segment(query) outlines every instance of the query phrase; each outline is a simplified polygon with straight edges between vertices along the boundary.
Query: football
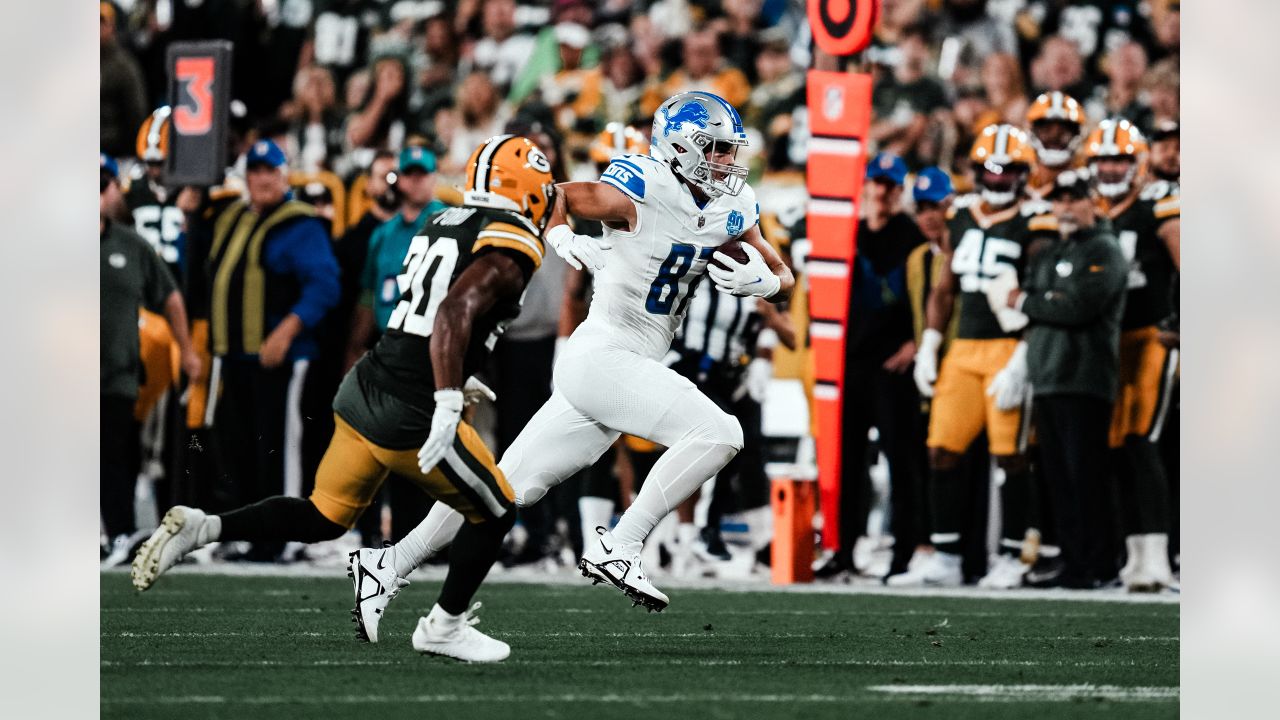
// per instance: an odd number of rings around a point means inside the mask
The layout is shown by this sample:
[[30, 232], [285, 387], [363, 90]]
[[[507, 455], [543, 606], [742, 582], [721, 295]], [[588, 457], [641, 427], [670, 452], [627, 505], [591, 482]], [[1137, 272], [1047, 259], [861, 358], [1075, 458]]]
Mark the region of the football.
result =
[[[749, 259], [741, 241], [736, 239], [732, 239], [717, 247], [716, 251], [724, 254], [730, 257], [735, 261], [741, 264], [747, 263]], [[717, 258], [713, 255], [709, 262], [723, 269], [729, 269]]]

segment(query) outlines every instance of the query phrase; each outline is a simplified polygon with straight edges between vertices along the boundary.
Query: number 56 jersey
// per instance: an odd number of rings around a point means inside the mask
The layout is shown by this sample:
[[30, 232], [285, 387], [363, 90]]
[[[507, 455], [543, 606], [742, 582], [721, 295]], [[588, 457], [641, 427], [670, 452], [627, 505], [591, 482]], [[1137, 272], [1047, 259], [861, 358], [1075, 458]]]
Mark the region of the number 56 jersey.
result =
[[985, 294], [989, 282], [1008, 268], [1013, 268], [1022, 279], [1030, 244], [1037, 236], [1056, 231], [1056, 221], [1052, 215], [1045, 214], [1051, 209], [1044, 203], [1026, 201], [997, 212], [984, 212], [984, 207], [975, 196], [959, 199], [948, 211], [947, 222], [952, 253], [951, 268], [958, 284], [960, 296], [960, 316], [956, 337], [964, 339], [987, 339], [1017, 337], [1017, 333], [1004, 333], [990, 308]]
[[615, 158], [602, 174], [601, 181], [618, 189], [636, 204], [637, 226], [630, 232], [605, 227], [604, 236], [613, 243], [604, 267], [595, 274], [593, 296], [587, 319], [574, 335], [602, 336], [611, 344], [657, 360], [666, 353], [687, 309], [689, 300], [705, 276], [707, 264], [718, 245], [743, 234], [759, 222], [759, 209], [753, 189], [746, 185], [737, 196], [720, 195], [699, 208], [690, 191], [666, 165], [648, 155], [626, 155]]
[[[399, 449], [421, 445], [430, 428], [435, 382], [430, 352], [431, 336], [440, 305], [454, 283], [476, 258], [487, 252], [501, 252], [515, 259], [525, 273], [526, 281], [541, 263], [545, 248], [535, 228], [519, 214], [505, 210], [471, 206], [449, 208], [433, 215], [411, 243], [396, 281], [401, 295], [381, 338], [345, 378], [333, 405], [336, 412], [368, 439], [386, 448]], [[474, 321], [462, 365], [464, 379], [483, 367], [499, 336], [520, 311], [522, 297], [502, 298]]]

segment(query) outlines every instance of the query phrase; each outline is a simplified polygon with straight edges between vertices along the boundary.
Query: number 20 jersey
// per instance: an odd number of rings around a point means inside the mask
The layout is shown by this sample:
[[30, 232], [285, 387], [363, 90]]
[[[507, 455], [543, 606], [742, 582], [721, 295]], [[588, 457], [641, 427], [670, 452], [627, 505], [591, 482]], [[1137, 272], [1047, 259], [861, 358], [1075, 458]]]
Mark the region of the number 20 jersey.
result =
[[594, 291], [587, 319], [577, 333], [604, 336], [610, 343], [656, 360], [666, 353], [687, 309], [689, 300], [703, 279], [709, 259], [720, 244], [740, 236], [759, 222], [759, 209], [753, 189], [746, 185], [737, 196], [720, 195], [699, 208], [689, 190], [664, 163], [646, 155], [626, 155], [615, 158], [602, 174], [601, 181], [619, 189], [636, 204], [637, 225], [630, 233], [605, 226], [604, 235], [614, 246], [607, 254], [605, 266], [594, 275]]
[[948, 212], [947, 222], [952, 253], [951, 268], [958, 284], [960, 296], [960, 317], [956, 337], [964, 339], [985, 339], [1017, 337], [1018, 333], [1004, 332], [990, 309], [985, 293], [989, 282], [1008, 267], [1012, 267], [1022, 279], [1028, 248], [1037, 234], [1056, 231], [1056, 223], [1053, 216], [1044, 214], [1051, 208], [1045, 203], [1028, 201], [998, 212], [985, 213], [975, 196], [959, 199]]
[[[534, 228], [522, 216], [510, 211], [470, 206], [449, 208], [434, 214], [412, 240], [397, 282], [402, 295], [388, 322], [385, 333], [356, 367], [362, 382], [368, 382], [418, 408], [433, 408], [433, 395], [436, 388], [430, 354], [431, 335], [439, 306], [451, 287], [473, 260], [484, 252], [501, 251], [514, 257], [528, 276], [540, 265], [545, 248]], [[519, 312], [522, 298], [500, 298], [496, 304], [475, 320], [463, 363], [463, 377], [468, 377], [483, 367], [498, 337]]]

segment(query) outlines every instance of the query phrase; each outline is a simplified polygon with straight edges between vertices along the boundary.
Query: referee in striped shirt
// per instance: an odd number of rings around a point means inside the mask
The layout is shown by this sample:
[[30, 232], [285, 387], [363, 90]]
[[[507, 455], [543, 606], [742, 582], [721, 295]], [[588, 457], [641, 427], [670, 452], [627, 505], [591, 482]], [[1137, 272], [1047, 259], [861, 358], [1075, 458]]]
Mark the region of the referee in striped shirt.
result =
[[[761, 402], [772, 374], [772, 348], [779, 342], [794, 350], [795, 332], [785, 311], [754, 297], [737, 297], [710, 287], [693, 294], [685, 319], [664, 362], [691, 381], [720, 407], [737, 418], [743, 429], [744, 447], [717, 476], [705, 526], [700, 533], [704, 559], [726, 560], [731, 559], [720, 533], [721, 520], [731, 505], [744, 510], [768, 503], [768, 481], [764, 471], [765, 459], [761, 421]], [[679, 508], [678, 550], [685, 553], [693, 546], [696, 530], [691, 522], [696, 496]]]

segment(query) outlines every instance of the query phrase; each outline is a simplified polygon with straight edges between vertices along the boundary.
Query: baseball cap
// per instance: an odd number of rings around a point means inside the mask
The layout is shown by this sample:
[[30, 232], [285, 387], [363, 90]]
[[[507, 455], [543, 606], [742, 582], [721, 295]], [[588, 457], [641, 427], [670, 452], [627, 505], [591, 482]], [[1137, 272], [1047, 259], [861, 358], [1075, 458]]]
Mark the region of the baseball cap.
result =
[[250, 149], [246, 157], [246, 167], [251, 167], [255, 165], [266, 165], [273, 168], [280, 168], [287, 164], [287, 159], [283, 151], [271, 140], [263, 139], [255, 142]]
[[1089, 185], [1088, 170], [1068, 170], [1059, 174], [1055, 181], [1053, 187], [1045, 194], [1045, 199], [1051, 201], [1061, 199], [1082, 199], [1089, 196]]
[[866, 174], [866, 180], [875, 180], [886, 179], [897, 185], [902, 185], [907, 175], [907, 168], [905, 163], [901, 158], [893, 154], [883, 152], [876, 155], [867, 167]]
[[566, 45], [579, 50], [585, 48], [589, 43], [591, 38], [589, 29], [577, 23], [569, 22], [562, 22], [555, 25], [554, 30], [555, 37], [558, 43]]
[[404, 172], [411, 168], [419, 168], [429, 173], [435, 172], [437, 168], [437, 162], [434, 153], [427, 148], [416, 147], [407, 147], [402, 150], [399, 157], [399, 171]]
[[1176, 138], [1180, 136], [1180, 126], [1178, 122], [1173, 120], [1164, 120], [1159, 122], [1152, 128], [1151, 135], [1151, 142], [1157, 142], [1165, 139]]
[[117, 178], [119, 174], [119, 169], [116, 160], [110, 156], [104, 153], [100, 153], [100, 172], [106, 172], [113, 178]]
[[912, 187], [913, 201], [939, 203], [954, 192], [950, 175], [937, 166], [931, 166], [923, 169], [917, 174]]

